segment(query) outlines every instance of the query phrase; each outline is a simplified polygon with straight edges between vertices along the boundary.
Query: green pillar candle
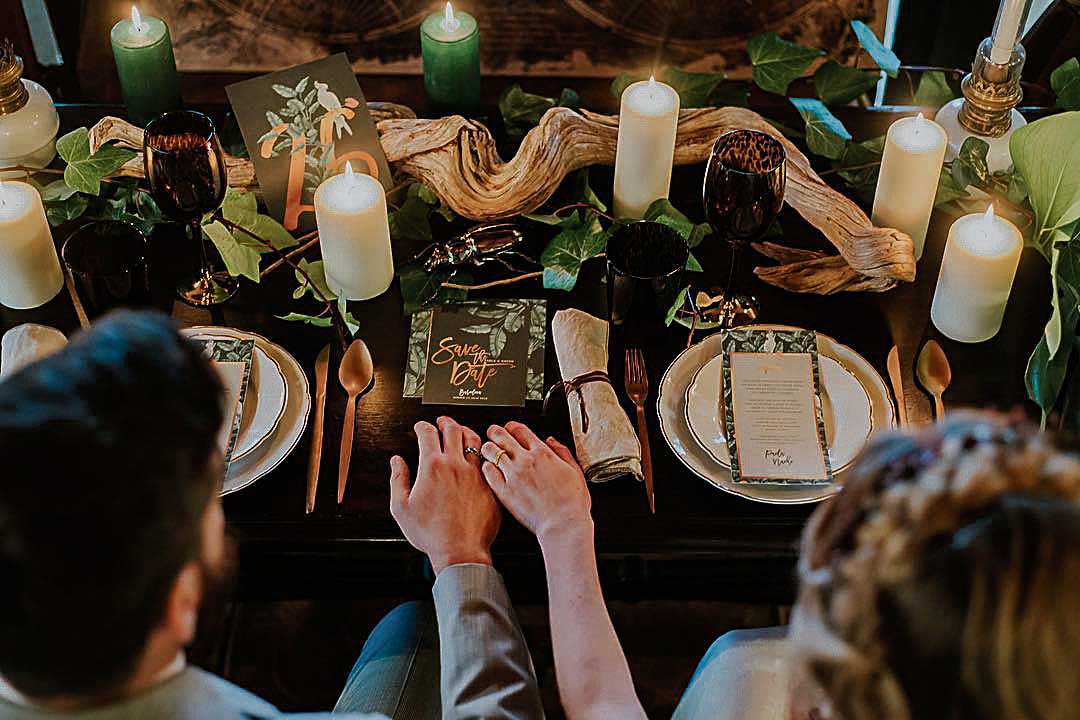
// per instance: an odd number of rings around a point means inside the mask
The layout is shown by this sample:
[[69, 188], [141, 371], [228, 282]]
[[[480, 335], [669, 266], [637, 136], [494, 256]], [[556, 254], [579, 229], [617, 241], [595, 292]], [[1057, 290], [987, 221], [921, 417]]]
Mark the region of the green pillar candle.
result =
[[154, 17], [141, 17], [133, 5], [131, 18], [119, 21], [111, 30], [110, 38], [124, 99], [130, 120], [139, 125], [144, 125], [163, 112], [179, 109], [181, 105], [179, 85], [169, 28], [161, 19]]
[[425, 87], [430, 113], [437, 115], [454, 113], [469, 114], [475, 112], [480, 106], [480, 74], [479, 33], [476, 19], [468, 13], [454, 11], [448, 1], [444, 12], [432, 14], [423, 21], [420, 33]]

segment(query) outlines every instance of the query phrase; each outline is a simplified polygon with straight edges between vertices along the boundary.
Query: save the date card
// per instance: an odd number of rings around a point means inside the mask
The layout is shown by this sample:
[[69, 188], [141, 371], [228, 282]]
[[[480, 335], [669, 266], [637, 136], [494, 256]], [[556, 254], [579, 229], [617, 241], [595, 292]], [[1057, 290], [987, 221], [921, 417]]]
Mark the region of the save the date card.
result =
[[484, 405], [493, 406], [523, 406], [526, 399], [534, 399], [543, 385], [543, 353], [546, 322], [546, 306], [542, 300], [495, 300], [440, 306], [415, 316], [406, 379], [405, 396], [421, 396], [425, 404]]
[[347, 160], [355, 171], [367, 173], [379, 179], [388, 191], [391, 187], [391, 175], [376, 129], [355, 76], [344, 52], [326, 58], [227, 86], [229, 100], [238, 121], [266, 203], [272, 215], [291, 231], [307, 231], [315, 227], [313, 199], [315, 190], [322, 181], [344, 170]]

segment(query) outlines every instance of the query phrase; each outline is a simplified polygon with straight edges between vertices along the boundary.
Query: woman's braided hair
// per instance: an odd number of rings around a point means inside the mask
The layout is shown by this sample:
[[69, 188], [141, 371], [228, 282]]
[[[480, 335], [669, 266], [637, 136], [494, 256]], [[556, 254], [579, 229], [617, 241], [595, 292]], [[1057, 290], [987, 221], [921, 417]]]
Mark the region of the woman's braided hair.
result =
[[792, 644], [798, 660], [827, 699], [822, 714], [846, 720], [920, 720], [924, 718], [1076, 718], [1080, 692], [1080, 458], [1059, 448], [1051, 436], [996, 416], [960, 414], [917, 435], [887, 435], [873, 442], [853, 471], [841, 495], [815, 512], [805, 531], [799, 568], [800, 593], [793, 615]]

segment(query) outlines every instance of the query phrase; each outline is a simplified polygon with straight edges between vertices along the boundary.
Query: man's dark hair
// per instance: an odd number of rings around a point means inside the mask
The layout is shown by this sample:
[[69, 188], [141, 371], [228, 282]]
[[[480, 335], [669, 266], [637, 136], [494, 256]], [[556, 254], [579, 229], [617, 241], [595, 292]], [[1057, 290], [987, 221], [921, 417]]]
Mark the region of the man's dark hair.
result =
[[129, 678], [153, 628], [161, 621], [167, 598], [183, 565], [200, 557], [202, 517], [220, 481], [212, 465], [222, 413], [220, 380], [197, 347], [180, 337], [167, 316], [149, 312], [121, 312], [110, 315], [78, 335], [62, 352], [29, 366], [0, 383], [0, 672], [19, 691], [32, 697], [99, 694], [113, 691]]

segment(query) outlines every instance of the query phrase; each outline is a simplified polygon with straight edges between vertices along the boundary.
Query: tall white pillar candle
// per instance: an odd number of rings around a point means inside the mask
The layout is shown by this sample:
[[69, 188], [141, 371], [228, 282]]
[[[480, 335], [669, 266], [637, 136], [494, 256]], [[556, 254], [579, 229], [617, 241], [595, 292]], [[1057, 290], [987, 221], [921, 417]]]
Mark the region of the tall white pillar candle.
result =
[[38, 191], [26, 182], [0, 182], [0, 304], [15, 309], [26, 309], [41, 306], [57, 295], [63, 285], [63, 275], [50, 229]]
[[385, 292], [393, 281], [394, 272], [385, 193], [381, 183], [371, 176], [352, 172], [351, 163], [346, 163], [346, 172], [327, 179], [315, 190], [314, 203], [327, 284], [337, 294], [351, 300], [366, 300]]
[[1009, 63], [1019, 37], [1023, 31], [1023, 25], [1027, 15], [1029, 0], [1001, 0], [992, 35], [992, 41], [990, 53], [991, 62], [1000, 65], [1005, 65]]
[[679, 95], [669, 86], [652, 78], [629, 85], [622, 93], [614, 177], [614, 212], [617, 217], [641, 219], [652, 201], [668, 197], [680, 105]]
[[931, 309], [931, 318], [935, 326], [946, 336], [957, 341], [973, 343], [989, 340], [999, 331], [1023, 247], [1022, 235], [1014, 224], [994, 215], [992, 204], [986, 212], [966, 215], [955, 221], [950, 229]]
[[916, 117], [902, 118], [891, 125], [887, 133], [875, 195], [871, 219], [875, 225], [900, 229], [912, 238], [916, 260], [921, 258], [947, 144], [947, 135], [943, 128], [935, 122], [927, 119], [921, 113]]

